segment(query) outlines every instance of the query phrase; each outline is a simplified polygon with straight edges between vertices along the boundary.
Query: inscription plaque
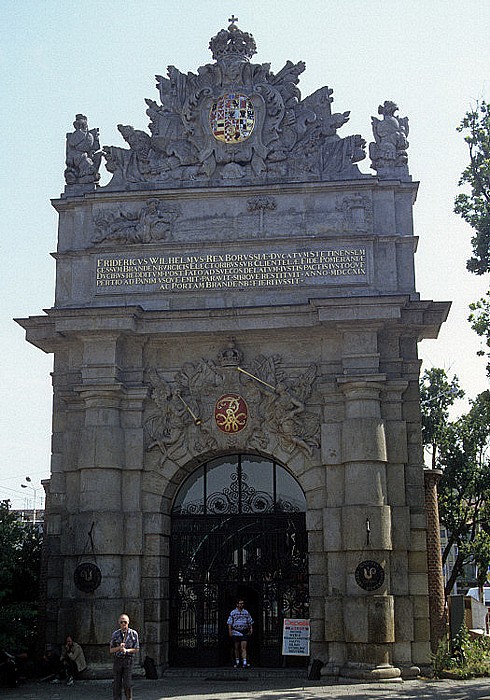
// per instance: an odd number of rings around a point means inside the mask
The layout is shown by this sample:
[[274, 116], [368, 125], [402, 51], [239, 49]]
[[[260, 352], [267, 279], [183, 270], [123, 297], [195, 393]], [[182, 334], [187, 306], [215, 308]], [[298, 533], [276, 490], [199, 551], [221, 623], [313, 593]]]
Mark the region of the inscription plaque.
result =
[[112, 291], [116, 288], [125, 293], [132, 291], [152, 292], [167, 291], [216, 290], [270, 287], [285, 287], [323, 284], [327, 281], [338, 283], [367, 284], [367, 260], [365, 248], [340, 248], [323, 250], [237, 253], [127, 257], [100, 257], [96, 259], [95, 282], [97, 293]]

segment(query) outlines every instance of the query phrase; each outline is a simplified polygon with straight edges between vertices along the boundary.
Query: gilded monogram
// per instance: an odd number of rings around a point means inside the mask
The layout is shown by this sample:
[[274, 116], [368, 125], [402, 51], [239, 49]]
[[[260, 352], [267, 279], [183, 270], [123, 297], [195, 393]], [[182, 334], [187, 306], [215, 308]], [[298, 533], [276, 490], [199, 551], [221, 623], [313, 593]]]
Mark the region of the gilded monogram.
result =
[[248, 411], [247, 404], [241, 396], [234, 394], [228, 394], [223, 396], [216, 402], [215, 411], [215, 419], [217, 427], [223, 432], [230, 433], [236, 433], [241, 431], [246, 425], [248, 417]]

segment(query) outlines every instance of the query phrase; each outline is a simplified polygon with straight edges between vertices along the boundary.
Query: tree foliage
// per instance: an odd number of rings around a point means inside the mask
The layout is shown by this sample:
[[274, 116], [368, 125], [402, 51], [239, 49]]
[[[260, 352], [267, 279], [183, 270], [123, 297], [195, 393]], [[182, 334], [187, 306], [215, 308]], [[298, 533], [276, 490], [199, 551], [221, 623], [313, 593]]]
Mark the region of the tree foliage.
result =
[[446, 560], [453, 545], [457, 546], [457, 554], [456, 561], [446, 586], [446, 594], [451, 591], [458, 577], [462, 574], [465, 565], [471, 562], [477, 564], [479, 584], [483, 585], [490, 560], [490, 466], [489, 462], [490, 444], [490, 391], [485, 391], [474, 400], [468, 413], [447, 426], [439, 451], [437, 466], [442, 469], [443, 475], [439, 485], [439, 503], [440, 519], [448, 533], [448, 541], [443, 554], [443, 564]]
[[21, 522], [11, 510], [9, 500], [0, 501], [0, 646], [12, 649], [27, 645], [34, 635], [39, 591], [39, 581], [42, 537], [38, 530], [30, 523]]
[[468, 260], [467, 267], [471, 272], [480, 275], [490, 270], [490, 103], [483, 101], [476, 104], [475, 108], [467, 112], [457, 130], [465, 134], [464, 139], [468, 145], [470, 161], [460, 177], [459, 185], [469, 185], [470, 194], [460, 193], [455, 200], [455, 210], [474, 230], [474, 234], [471, 240], [473, 251], [473, 257]]
[[[471, 313], [468, 320], [470, 321], [472, 329], [481, 337], [485, 339], [486, 350], [482, 349], [478, 351], [478, 355], [482, 356], [486, 354], [488, 359], [490, 356], [490, 289], [486, 295], [486, 296], [476, 302], [470, 304]], [[486, 365], [487, 374], [490, 378], [490, 361]]]
[[424, 371], [420, 384], [420, 396], [422, 420], [422, 440], [424, 445], [431, 450], [431, 465], [434, 470], [437, 462], [439, 446], [443, 443], [449, 419], [449, 409], [454, 403], [456, 399], [464, 397], [464, 391], [460, 389], [458, 377], [454, 376], [450, 381], [444, 369], [438, 368], [433, 368]]
[[445, 371], [439, 367], [424, 371], [420, 384], [423, 445], [431, 450], [431, 467], [441, 469], [443, 473], [439, 486], [439, 517], [449, 536], [442, 555], [443, 564], [447, 563], [452, 547], [456, 546], [457, 556], [446, 584], [446, 596], [450, 593], [456, 581], [464, 572], [464, 567], [470, 563], [476, 563], [480, 585], [485, 581], [490, 554], [490, 391], [482, 392], [471, 404], [469, 412], [453, 422], [449, 421], [449, 409], [456, 399], [464, 395], [456, 376], [449, 380]]
[[[471, 241], [474, 255], [467, 261], [467, 270], [479, 275], [490, 271], [490, 103], [481, 100], [472, 110], [467, 112], [458, 129], [463, 134], [469, 150], [470, 162], [463, 172], [459, 182], [459, 186], [469, 186], [470, 193], [459, 193], [455, 200], [455, 210], [472, 228], [474, 232]], [[490, 359], [490, 290], [486, 296], [470, 305], [471, 313], [468, 319], [474, 331], [485, 340], [486, 348], [479, 351], [478, 355], [486, 355]], [[490, 378], [490, 361], [487, 365], [487, 373]]]

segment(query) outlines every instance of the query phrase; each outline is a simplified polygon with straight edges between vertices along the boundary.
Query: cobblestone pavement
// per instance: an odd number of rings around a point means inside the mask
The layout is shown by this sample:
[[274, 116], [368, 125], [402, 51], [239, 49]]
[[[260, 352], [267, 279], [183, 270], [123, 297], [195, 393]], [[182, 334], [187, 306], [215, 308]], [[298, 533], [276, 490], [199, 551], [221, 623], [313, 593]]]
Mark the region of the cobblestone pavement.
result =
[[[467, 681], [441, 680], [420, 680], [390, 683], [358, 684], [333, 683], [328, 685], [323, 681], [311, 681], [295, 678], [275, 678], [243, 676], [221, 679], [217, 676], [206, 678], [185, 678], [183, 669], [183, 678], [165, 678], [154, 681], [139, 678], [134, 681], [133, 700], [163, 700], [168, 699], [203, 700], [322, 700], [326, 698], [364, 700], [490, 700], [490, 679], [479, 679]], [[112, 700], [112, 685], [110, 680], [77, 681], [72, 687], [38, 682], [27, 682], [14, 689], [0, 689], [0, 696], [6, 700], [84, 700], [103, 699]]]

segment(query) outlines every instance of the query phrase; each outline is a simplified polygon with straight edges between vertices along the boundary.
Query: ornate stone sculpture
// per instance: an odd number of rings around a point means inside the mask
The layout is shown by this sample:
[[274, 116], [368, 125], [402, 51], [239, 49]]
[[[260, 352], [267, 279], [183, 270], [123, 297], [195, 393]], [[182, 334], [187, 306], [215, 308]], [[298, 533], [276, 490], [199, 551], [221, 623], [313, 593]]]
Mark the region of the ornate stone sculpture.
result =
[[87, 116], [78, 113], [73, 124], [75, 131], [66, 135], [66, 159], [65, 180], [68, 185], [77, 185], [94, 184], [98, 182], [100, 178], [99, 170], [102, 154], [100, 150], [99, 137], [99, 130], [95, 128], [90, 130], [88, 128]]
[[378, 114], [384, 115], [382, 120], [372, 116], [372, 126], [375, 142], [370, 144], [369, 151], [372, 162], [372, 168], [379, 172], [390, 171], [396, 168], [403, 168], [408, 172], [406, 166], [408, 161], [407, 150], [409, 144], [407, 138], [409, 132], [408, 119], [394, 116], [399, 107], [393, 101], [385, 101], [378, 109]]
[[340, 139], [336, 131], [349, 120], [349, 112], [331, 113], [332, 89], [324, 87], [302, 100], [298, 84], [300, 75], [305, 69], [305, 64], [289, 62], [275, 75], [268, 64], [251, 64], [250, 59], [257, 52], [253, 37], [236, 26], [233, 22], [211, 39], [210, 46], [215, 63], [202, 66], [197, 73], [184, 74], [172, 65], [168, 69], [168, 77], [156, 76], [160, 103], [147, 99], [150, 134], [120, 124], [118, 128], [130, 149], [104, 145], [107, 168], [114, 175], [107, 189], [142, 188], [148, 183], [165, 183], [165, 187], [176, 186], [183, 181], [188, 186], [210, 183], [233, 184], [238, 181], [278, 181], [294, 178], [321, 180], [364, 177], [354, 164], [364, 158], [365, 141], [358, 135]]
[[[258, 356], [251, 364], [250, 371], [240, 367], [243, 356], [240, 350], [232, 343], [218, 354], [217, 363], [209, 359], [202, 359], [196, 364], [186, 362], [171, 382], [166, 380], [162, 371], [152, 370], [149, 377], [152, 388], [151, 397], [155, 407], [145, 422], [146, 450], [157, 448], [165, 458], [178, 462], [210, 449], [259, 449], [276, 455], [281, 450], [289, 456], [297, 450], [304, 456], [310, 456], [314, 448], [319, 446], [319, 415], [306, 410], [317, 371], [316, 365], [312, 364], [302, 375], [292, 381], [287, 379], [279, 356]], [[231, 423], [223, 425], [228, 417]]]

